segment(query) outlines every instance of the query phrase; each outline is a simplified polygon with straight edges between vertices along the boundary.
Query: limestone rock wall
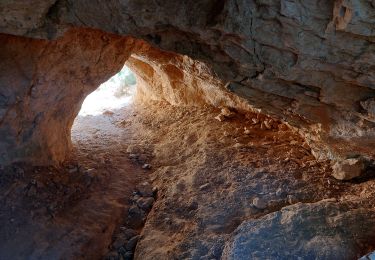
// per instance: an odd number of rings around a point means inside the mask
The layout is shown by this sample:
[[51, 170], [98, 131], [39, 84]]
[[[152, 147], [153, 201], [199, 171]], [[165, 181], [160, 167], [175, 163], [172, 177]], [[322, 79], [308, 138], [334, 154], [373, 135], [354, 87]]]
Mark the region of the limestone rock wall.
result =
[[228, 107], [233, 108], [239, 111], [248, 111], [253, 109], [245, 100], [230, 92], [226, 88], [223, 82], [216, 77], [211, 69], [205, 64], [199, 61], [191, 59], [187, 56], [160, 50], [142, 41], [138, 41], [138, 44], [133, 49], [132, 54], [125, 64], [137, 75], [137, 92], [136, 99], [145, 102], [149, 100], [164, 100], [174, 105], [190, 105], [197, 106], [209, 104], [218, 107]]
[[131, 48], [133, 41], [126, 38], [111, 35], [92, 30], [71, 30], [61, 39], [54, 41], [28, 39], [6, 35], [0, 35], [0, 134], [0, 164], [18, 161], [31, 161], [36, 164], [47, 164], [64, 160], [68, 154], [70, 148], [70, 132], [72, 124], [79, 110], [84, 98], [100, 84], [121, 69], [130, 52], [127, 48]]
[[187, 55], [191, 58], [205, 63], [230, 91], [248, 100], [250, 104], [268, 114], [275, 115], [299, 128], [313, 146], [317, 157], [339, 159], [360, 155], [374, 157], [374, 142], [375, 54], [375, 2], [371, 0], [337, 0], [333, 1], [313, 0], [223, 0], [180, 1], [170, 0], [136, 1], [124, 0], [112, 1], [90, 0], [30, 0], [26, 8], [23, 0], [0, 2], [0, 32], [36, 38], [56, 38], [72, 27], [94, 28], [120, 35], [130, 35], [137, 38], [141, 38], [161, 49]]

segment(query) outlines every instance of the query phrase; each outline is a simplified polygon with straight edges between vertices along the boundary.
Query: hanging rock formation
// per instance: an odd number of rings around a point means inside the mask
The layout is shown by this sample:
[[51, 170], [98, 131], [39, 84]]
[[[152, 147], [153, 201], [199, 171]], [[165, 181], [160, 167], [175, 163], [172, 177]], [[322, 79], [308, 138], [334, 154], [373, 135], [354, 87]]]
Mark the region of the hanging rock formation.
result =
[[[142, 39], [163, 50], [190, 56], [185, 61], [194, 67], [202, 62], [209, 68], [211, 80], [218, 82], [218, 89], [224, 86], [233, 93], [248, 100], [249, 104], [263, 112], [287, 121], [299, 129], [313, 147], [316, 157], [340, 160], [355, 157], [374, 157], [374, 140], [375, 54], [375, 2], [370, 0], [305, 1], [301, 0], [228, 0], [181, 1], [168, 0], [140, 1], [62, 0], [29, 0], [27, 6], [22, 0], [0, 2], [1, 61], [0, 90], [0, 130], [2, 138], [0, 142], [0, 163], [39, 158], [38, 162], [62, 161], [69, 148], [69, 133], [71, 124], [84, 97], [98, 85], [117, 71], [130, 55], [132, 43], [126, 36]], [[163, 75], [154, 80], [170, 80], [161, 87], [175, 92], [179, 100], [182, 95], [191, 101], [196, 93], [210, 94], [215, 92], [214, 88], [199, 93], [200, 82], [191, 92], [191, 79], [177, 85], [178, 77], [189, 71], [181, 72], [181, 60], [164, 68]], [[156, 64], [138, 66], [139, 68], [151, 66], [155, 72]], [[145, 71], [138, 71], [140, 78], [144, 78]], [[209, 100], [209, 97], [202, 98], [197, 96], [197, 100]], [[102, 30], [93, 32], [86, 28]], [[133, 65], [137, 60], [129, 60]]]

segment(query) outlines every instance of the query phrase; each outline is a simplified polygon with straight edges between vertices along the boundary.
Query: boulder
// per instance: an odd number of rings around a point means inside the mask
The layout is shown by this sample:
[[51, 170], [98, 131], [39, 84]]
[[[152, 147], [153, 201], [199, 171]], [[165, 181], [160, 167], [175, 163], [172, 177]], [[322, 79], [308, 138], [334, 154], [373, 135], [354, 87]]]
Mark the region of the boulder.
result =
[[333, 171], [332, 176], [335, 178], [339, 180], [350, 180], [357, 177], [361, 176], [365, 168], [365, 163], [362, 159], [358, 158], [351, 158], [345, 160], [336, 162], [333, 166], [332, 169]]
[[375, 210], [371, 208], [352, 209], [344, 205], [340, 205], [332, 200], [324, 200], [316, 203], [300, 203], [290, 206], [285, 207], [279, 211], [264, 216], [258, 219], [249, 220], [242, 223], [234, 232], [231, 239], [226, 244], [223, 252], [222, 259], [334, 259], [355, 259], [359, 257], [364, 249], [362, 242], [371, 241], [375, 238]]

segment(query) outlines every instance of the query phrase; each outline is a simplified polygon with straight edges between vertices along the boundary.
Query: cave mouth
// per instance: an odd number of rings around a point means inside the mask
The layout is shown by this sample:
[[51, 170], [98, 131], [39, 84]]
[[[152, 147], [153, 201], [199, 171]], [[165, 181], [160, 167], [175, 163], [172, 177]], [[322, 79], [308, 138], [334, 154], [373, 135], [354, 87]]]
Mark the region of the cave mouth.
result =
[[97, 89], [87, 96], [82, 104], [81, 108], [79, 112], [78, 117], [87, 116], [96, 116], [101, 115], [112, 111], [118, 109], [125, 107], [131, 104], [136, 91], [136, 77], [134, 73], [125, 65], [120, 71], [98, 87]]

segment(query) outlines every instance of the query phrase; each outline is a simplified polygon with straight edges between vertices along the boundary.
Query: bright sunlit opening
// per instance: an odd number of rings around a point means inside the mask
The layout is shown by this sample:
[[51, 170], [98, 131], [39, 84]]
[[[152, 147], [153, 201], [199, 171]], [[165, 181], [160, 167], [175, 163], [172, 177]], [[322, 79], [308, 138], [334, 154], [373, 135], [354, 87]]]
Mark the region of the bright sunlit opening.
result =
[[97, 115], [103, 114], [106, 111], [110, 111], [116, 109], [118, 109], [130, 104], [134, 95], [136, 87], [136, 80], [135, 76], [131, 70], [125, 66], [124, 66], [122, 70], [107, 81], [99, 86], [99, 88], [86, 97], [83, 103], [80, 111], [78, 116]]

